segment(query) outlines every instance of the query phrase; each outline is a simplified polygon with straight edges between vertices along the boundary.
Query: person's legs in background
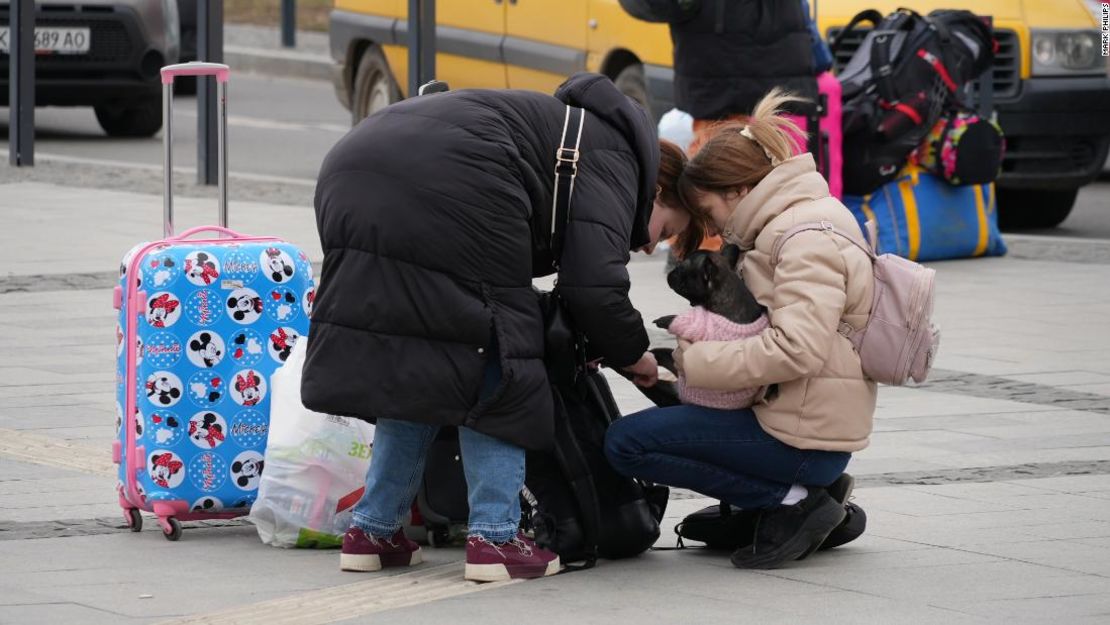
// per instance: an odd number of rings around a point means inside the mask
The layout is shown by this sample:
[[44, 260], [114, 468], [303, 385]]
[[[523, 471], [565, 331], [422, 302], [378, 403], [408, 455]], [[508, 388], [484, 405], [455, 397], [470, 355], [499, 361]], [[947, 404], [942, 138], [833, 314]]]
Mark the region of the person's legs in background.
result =
[[416, 564], [422, 561], [420, 548], [406, 537], [401, 529], [401, 519], [410, 509], [423, 475], [427, 451], [438, 430], [439, 426], [388, 419], [377, 419], [373, 452], [366, 479], [366, 490], [353, 510], [352, 528], [345, 534], [341, 556], [341, 569], [353, 571], [376, 571], [385, 566], [400, 566]]

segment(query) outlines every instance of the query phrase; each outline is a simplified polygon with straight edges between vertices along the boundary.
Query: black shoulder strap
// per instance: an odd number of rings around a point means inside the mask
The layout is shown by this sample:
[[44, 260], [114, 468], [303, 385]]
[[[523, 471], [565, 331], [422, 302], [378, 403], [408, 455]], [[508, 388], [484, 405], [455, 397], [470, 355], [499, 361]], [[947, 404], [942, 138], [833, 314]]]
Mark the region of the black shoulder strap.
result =
[[553, 268], [558, 269], [560, 265], [566, 227], [569, 221], [571, 201], [580, 153], [579, 149], [585, 117], [585, 110], [567, 105], [562, 136], [556, 155], [554, 193], [553, 197], [550, 245]]

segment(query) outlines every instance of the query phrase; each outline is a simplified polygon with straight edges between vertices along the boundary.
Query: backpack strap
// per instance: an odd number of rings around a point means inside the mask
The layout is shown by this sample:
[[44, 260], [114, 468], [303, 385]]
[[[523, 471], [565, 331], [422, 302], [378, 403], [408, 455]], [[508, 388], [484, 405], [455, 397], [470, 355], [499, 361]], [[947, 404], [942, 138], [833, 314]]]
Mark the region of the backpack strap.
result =
[[809, 222], [798, 224], [780, 234], [773, 244], [771, 255], [771, 263], [772, 267], [779, 263], [782, 248], [789, 239], [799, 233], [812, 230], [831, 232], [844, 238], [866, 253], [874, 261], [877, 257], [873, 248], [875, 241], [875, 225], [873, 221], [868, 221], [864, 226], [871, 245], [866, 245], [854, 237], [836, 228], [830, 221], [821, 221], [819, 222]]
[[561, 256], [564, 243], [566, 226], [569, 222], [571, 201], [580, 155], [580, 146], [585, 117], [585, 109], [567, 105], [562, 135], [559, 146], [556, 152], [555, 178], [552, 209], [551, 213], [550, 248], [552, 259], [552, 267], [558, 270], [561, 263]]
[[[837, 228], [830, 221], [812, 222], [798, 224], [780, 234], [773, 244], [771, 256], [771, 262], [772, 268], [779, 263], [782, 248], [789, 239], [800, 232], [815, 230], [830, 232], [844, 238], [866, 253], [873, 262], [878, 259], [874, 249], [877, 242], [877, 226], [873, 220], [869, 220], [864, 226], [864, 232], [871, 245], [865, 245], [857, 239]], [[856, 344], [861, 330], [853, 327], [842, 319], [838, 326], [838, 332]]]
[[858, 25], [864, 22], [870, 22], [876, 27], [883, 21], [884, 17], [881, 13], [874, 9], [869, 9], [861, 12], [854, 16], [847, 26], [828, 42], [834, 58], [842, 43], [846, 40], [847, 36], [853, 33]]
[[599, 497], [590, 466], [569, 422], [569, 417], [559, 387], [553, 387], [556, 413], [555, 418], [554, 456], [575, 497], [579, 510], [585, 550], [587, 555], [585, 564], [580, 566], [566, 566], [567, 570], [575, 570], [591, 568], [596, 564], [598, 542], [600, 538], [601, 516]]
[[873, 77], [881, 99], [890, 104], [896, 104], [898, 100], [897, 93], [893, 83], [893, 64], [891, 53], [894, 35], [898, 32], [891, 30], [875, 31], [870, 53], [871, 53], [870, 64]]

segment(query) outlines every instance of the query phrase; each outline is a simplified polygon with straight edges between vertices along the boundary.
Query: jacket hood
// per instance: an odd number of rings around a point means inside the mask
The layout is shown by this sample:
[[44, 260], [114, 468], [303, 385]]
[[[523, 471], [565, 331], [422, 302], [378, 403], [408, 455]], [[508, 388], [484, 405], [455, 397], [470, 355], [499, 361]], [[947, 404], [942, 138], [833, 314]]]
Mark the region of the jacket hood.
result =
[[817, 170], [812, 154], [804, 153], [782, 162], [757, 184], [739, 204], [729, 219], [724, 234], [725, 238], [745, 251], [752, 249], [756, 238], [768, 223], [796, 204], [822, 199], [831, 196], [827, 182]]
[[654, 202], [656, 181], [660, 157], [656, 129], [645, 110], [633, 100], [619, 91], [609, 78], [599, 74], [589, 73], [579, 73], [572, 76], [557, 89], [554, 97], [569, 105], [579, 107], [598, 117], [623, 134], [634, 151], [640, 166], [639, 190], [629, 249], [636, 249], [649, 243], [648, 224]]

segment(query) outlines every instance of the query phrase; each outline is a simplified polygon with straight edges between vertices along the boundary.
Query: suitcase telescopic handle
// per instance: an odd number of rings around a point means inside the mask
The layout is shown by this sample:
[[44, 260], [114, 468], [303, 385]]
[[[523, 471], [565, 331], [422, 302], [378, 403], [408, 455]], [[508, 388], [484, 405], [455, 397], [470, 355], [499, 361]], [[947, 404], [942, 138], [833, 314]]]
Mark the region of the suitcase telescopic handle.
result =
[[230, 75], [230, 68], [224, 64], [200, 62], [191, 62], [162, 67], [161, 72], [161, 79], [163, 87], [164, 167], [164, 238], [171, 238], [174, 232], [173, 195], [172, 122], [173, 100], [173, 88], [175, 79], [180, 76], [215, 77], [217, 82], [218, 190], [218, 223], [221, 228], [228, 228], [227, 187], [227, 85]]

